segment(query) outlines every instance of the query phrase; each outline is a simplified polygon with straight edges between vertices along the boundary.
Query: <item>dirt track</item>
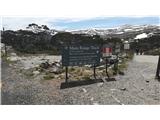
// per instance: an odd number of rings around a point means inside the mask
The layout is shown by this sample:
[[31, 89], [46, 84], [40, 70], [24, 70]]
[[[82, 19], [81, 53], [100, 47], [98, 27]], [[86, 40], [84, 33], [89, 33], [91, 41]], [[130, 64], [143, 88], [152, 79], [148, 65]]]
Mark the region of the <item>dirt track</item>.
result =
[[62, 81], [58, 80], [55, 81], [51, 80], [47, 81], [33, 80], [26, 79], [22, 74], [16, 72], [14, 68], [10, 67], [6, 62], [2, 62], [2, 104], [96, 104], [125, 104], [123, 105], [130, 104], [160, 104], [160, 82], [154, 79], [158, 57], [154, 56], [135, 56], [133, 60], [129, 64], [128, 70], [126, 71], [124, 76], [116, 76], [116, 81], [107, 82], [103, 83], [98, 83], [90, 85], [60, 90], [59, 88]]

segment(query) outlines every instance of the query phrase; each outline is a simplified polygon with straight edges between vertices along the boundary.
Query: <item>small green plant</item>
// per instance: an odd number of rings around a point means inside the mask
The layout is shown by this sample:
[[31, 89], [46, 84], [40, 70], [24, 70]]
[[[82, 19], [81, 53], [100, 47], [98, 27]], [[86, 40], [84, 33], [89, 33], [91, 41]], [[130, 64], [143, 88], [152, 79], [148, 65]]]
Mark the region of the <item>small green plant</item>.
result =
[[50, 80], [56, 77], [54, 75], [50, 73], [45, 73], [47, 74], [43, 77], [45, 81], [46, 80]]
[[55, 77], [51, 75], [47, 75], [43, 77], [45, 80], [50, 80], [54, 78]]
[[69, 70], [69, 72], [71, 72], [75, 71], [75, 68], [73, 67], [72, 66]]
[[82, 79], [85, 80], [90, 80], [90, 77], [88, 76], [83, 76]]

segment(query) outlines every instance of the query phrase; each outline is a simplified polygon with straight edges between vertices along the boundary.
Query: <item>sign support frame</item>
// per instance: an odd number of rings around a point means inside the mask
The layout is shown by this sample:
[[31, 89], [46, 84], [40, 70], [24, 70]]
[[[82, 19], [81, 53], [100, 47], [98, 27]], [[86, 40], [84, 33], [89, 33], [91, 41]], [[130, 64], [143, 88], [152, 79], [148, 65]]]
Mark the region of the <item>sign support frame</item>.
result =
[[68, 66], [65, 66], [65, 82], [68, 83]]
[[157, 67], [156, 75], [156, 79], [159, 79], [160, 81], [160, 75], [159, 77], [160, 69], [160, 54], [159, 57]]
[[108, 65], [108, 60], [106, 56], [105, 60], [106, 66], [106, 74], [109, 80], [110, 78], [110, 77], [108, 73], [108, 67], [107, 63]]
[[95, 63], [93, 69], [94, 75], [95, 80], [96, 78], [96, 68]]

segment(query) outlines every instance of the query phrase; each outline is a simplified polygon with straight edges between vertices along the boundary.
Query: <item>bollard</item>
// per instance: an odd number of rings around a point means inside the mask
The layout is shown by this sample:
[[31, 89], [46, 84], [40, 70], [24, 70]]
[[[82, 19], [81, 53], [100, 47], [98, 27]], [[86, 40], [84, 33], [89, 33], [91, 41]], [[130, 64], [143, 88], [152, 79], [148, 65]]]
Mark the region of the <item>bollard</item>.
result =
[[160, 81], [159, 71], [160, 73], [160, 54], [159, 56], [159, 60], [158, 61], [156, 74], [156, 79], [159, 79]]

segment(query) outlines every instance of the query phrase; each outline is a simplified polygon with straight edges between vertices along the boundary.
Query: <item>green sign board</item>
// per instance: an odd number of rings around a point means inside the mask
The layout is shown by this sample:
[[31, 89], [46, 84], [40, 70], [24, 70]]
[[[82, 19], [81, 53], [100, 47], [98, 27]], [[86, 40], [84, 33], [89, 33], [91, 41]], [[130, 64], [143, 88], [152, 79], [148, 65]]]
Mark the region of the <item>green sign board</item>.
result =
[[75, 66], [90, 65], [98, 65], [100, 62], [100, 57], [101, 55], [100, 50], [100, 46], [92, 45], [85, 46], [83, 45], [84, 46], [78, 45], [70, 45], [72, 46], [67, 46], [63, 47], [62, 54], [62, 65], [65, 66]]

